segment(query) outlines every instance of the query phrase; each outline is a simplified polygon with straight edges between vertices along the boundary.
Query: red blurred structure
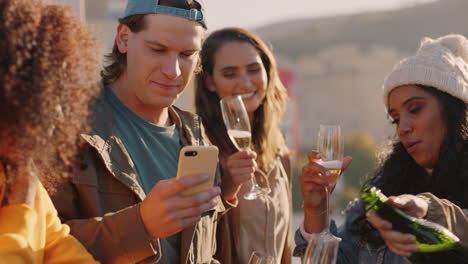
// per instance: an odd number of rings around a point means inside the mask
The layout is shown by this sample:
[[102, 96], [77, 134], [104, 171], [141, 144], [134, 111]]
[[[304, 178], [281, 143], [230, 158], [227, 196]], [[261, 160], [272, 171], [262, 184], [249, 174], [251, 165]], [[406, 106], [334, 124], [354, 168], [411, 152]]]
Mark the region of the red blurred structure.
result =
[[289, 100], [286, 107], [287, 111], [283, 119], [283, 132], [286, 137], [287, 143], [292, 153], [293, 160], [294, 158], [296, 161], [300, 153], [298, 114], [296, 101], [295, 88], [296, 79], [296, 74], [293, 70], [285, 68], [279, 68], [279, 76], [281, 80], [288, 92]]

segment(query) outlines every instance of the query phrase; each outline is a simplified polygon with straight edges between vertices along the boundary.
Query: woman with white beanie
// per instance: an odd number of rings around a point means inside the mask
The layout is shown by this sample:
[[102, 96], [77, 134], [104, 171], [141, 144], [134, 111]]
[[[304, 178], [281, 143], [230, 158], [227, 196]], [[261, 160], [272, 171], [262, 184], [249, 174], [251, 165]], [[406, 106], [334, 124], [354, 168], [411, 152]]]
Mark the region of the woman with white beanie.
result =
[[[393, 204], [410, 214], [443, 225], [460, 238], [461, 249], [447, 254], [433, 254], [422, 263], [468, 263], [468, 175], [468, 40], [460, 35], [449, 35], [436, 39], [424, 38], [416, 54], [403, 60], [395, 66], [383, 83], [384, 104], [395, 127], [396, 135], [391, 151], [386, 157], [373, 177], [366, 182], [363, 187], [375, 186], [390, 197]], [[392, 230], [391, 224], [379, 218], [375, 212], [371, 211], [367, 214], [360, 200], [347, 210], [345, 224], [335, 232], [343, 239], [340, 245], [338, 263], [408, 263], [407, 257], [412, 256], [417, 250], [413, 236]], [[296, 255], [301, 255], [306, 244], [304, 238], [306, 230], [301, 230], [296, 233]]]

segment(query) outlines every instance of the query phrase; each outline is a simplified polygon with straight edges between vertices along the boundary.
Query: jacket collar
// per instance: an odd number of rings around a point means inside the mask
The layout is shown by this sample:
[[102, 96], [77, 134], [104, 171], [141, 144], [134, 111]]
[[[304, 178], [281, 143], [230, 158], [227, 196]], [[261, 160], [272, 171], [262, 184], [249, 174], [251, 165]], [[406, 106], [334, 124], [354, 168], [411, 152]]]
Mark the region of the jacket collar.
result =
[[[135, 166], [129, 154], [120, 138], [116, 134], [113, 127], [112, 109], [102, 84], [102, 88], [100, 93], [96, 99], [91, 120], [91, 125], [92, 129], [90, 133], [81, 135], [86, 142], [98, 152], [108, 171], [117, 179], [127, 186], [142, 200], [146, 197], [144, 192], [138, 179]], [[181, 110], [174, 106], [170, 106], [169, 111], [170, 117], [177, 127], [180, 137], [180, 142], [182, 146], [191, 145], [203, 145], [203, 133], [200, 118], [193, 114]]]

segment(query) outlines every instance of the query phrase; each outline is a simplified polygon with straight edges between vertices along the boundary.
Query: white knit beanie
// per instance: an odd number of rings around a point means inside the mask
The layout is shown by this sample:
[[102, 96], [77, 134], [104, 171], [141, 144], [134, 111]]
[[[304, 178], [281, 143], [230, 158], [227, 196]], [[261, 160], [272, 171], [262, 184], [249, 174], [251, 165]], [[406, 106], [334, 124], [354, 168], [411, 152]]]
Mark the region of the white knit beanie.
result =
[[386, 105], [388, 109], [388, 96], [393, 89], [404, 85], [421, 85], [430, 86], [447, 93], [468, 103], [468, 41], [463, 35], [451, 35], [441, 37], [435, 40], [428, 38], [424, 38], [421, 42], [421, 46], [415, 55], [402, 60], [394, 68], [385, 80], [383, 85], [385, 106]]

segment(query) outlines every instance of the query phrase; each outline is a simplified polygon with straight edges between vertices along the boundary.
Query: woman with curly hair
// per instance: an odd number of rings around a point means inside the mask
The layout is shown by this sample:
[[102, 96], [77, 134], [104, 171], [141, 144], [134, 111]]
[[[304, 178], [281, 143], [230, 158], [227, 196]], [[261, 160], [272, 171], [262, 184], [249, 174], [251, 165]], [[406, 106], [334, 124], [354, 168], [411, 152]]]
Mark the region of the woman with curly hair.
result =
[[[393, 230], [391, 223], [383, 220], [373, 210], [367, 213], [360, 200], [346, 212], [345, 224], [336, 232], [342, 239], [337, 263], [408, 263], [407, 256], [422, 263], [468, 263], [468, 193], [466, 189], [468, 183], [468, 40], [462, 35], [448, 35], [437, 39], [425, 38], [416, 54], [403, 60], [397, 64], [384, 82], [384, 103], [392, 122], [395, 126], [396, 138], [389, 153], [373, 177], [364, 184], [363, 188], [375, 186], [385, 194], [390, 196], [390, 202], [411, 215], [443, 225], [460, 238], [461, 249], [453, 251], [425, 255], [415, 254], [418, 250], [414, 236]], [[307, 244], [306, 240], [310, 233], [320, 232], [322, 227], [317, 223], [316, 219], [322, 203], [305, 203], [304, 210], [305, 219], [303, 227], [296, 234], [296, 255], [302, 255]], [[323, 191], [323, 178], [316, 175], [323, 170], [316, 162], [316, 156], [311, 152], [310, 162], [306, 169], [308, 173], [300, 177], [300, 183], [310, 188], [301, 190], [306, 201], [312, 194]]]
[[[240, 28], [227, 28], [212, 33], [206, 40], [201, 52], [202, 70], [197, 76], [196, 103], [197, 112], [202, 118], [208, 136], [213, 144], [217, 145], [220, 150], [220, 160], [222, 168], [222, 195], [228, 200], [237, 201], [237, 196], [242, 197], [251, 189], [250, 177], [256, 177], [258, 182], [268, 182], [271, 192], [252, 200], [238, 199], [238, 208], [232, 208], [222, 219], [218, 227], [218, 240], [224, 242], [218, 245], [218, 259], [223, 263], [247, 263], [252, 252], [256, 251], [264, 255], [274, 256], [277, 263], [291, 263], [291, 241], [289, 231], [292, 216], [290, 156], [280, 126], [287, 99], [287, 93], [279, 78], [275, 58], [266, 44], [256, 34]], [[219, 102], [222, 97], [241, 95], [249, 117], [252, 130], [252, 150], [238, 150], [230, 140], [223, 122]]]
[[79, 148], [78, 134], [85, 128], [88, 115], [88, 104], [97, 91], [95, 84], [97, 57], [95, 40], [91, 32], [82, 25], [71, 11], [63, 7], [48, 5], [42, 1], [20, 0], [1, 0], [0, 5], [0, 94], [0, 258], [4, 263], [94, 263], [93, 258], [78, 241], [69, 234], [69, 227], [61, 224], [56, 211], [48, 195], [41, 182], [52, 192], [56, 184], [66, 179], [74, 172], [76, 153]]

